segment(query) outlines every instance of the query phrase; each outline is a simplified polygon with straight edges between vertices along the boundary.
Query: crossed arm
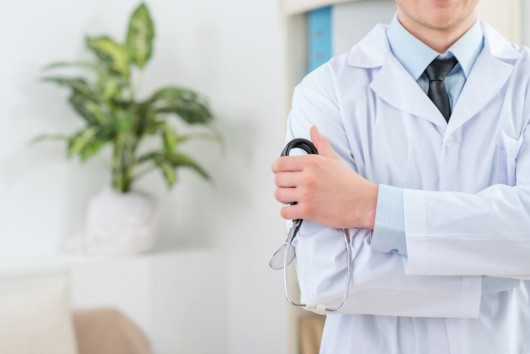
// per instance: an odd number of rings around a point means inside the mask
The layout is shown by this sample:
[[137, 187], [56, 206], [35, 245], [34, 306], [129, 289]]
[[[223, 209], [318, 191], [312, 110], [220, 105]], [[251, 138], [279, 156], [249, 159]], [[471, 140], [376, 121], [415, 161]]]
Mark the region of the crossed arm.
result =
[[373, 229], [375, 220], [375, 213], [377, 204], [378, 186], [357, 174], [342, 161], [325, 138], [320, 134], [316, 126], [311, 126], [310, 131], [310, 136], [320, 155], [293, 156], [281, 157], [273, 163], [272, 169], [275, 174], [275, 183], [277, 187], [275, 198], [280, 202], [286, 204], [297, 200], [297, 205], [288, 205], [282, 208], [281, 213], [282, 217], [290, 220], [301, 219], [314, 221], [335, 228], [360, 228]]
[[[478, 315], [481, 291], [481, 275], [487, 275], [526, 279], [530, 278], [530, 157], [530, 132], [526, 132], [517, 161], [517, 186], [494, 185], [476, 194], [453, 192], [437, 192], [407, 189], [403, 190], [408, 257], [376, 251], [370, 246], [377, 204], [378, 186], [355, 173], [355, 163], [344, 148], [348, 141], [334, 141], [330, 144], [323, 136], [346, 139], [340, 120], [332, 118], [337, 109], [333, 103], [320, 97], [313, 92], [298, 88], [290, 115], [287, 138], [306, 137], [309, 130], [320, 156], [286, 157], [276, 160], [273, 165], [277, 189], [274, 197], [283, 204], [298, 200], [297, 206], [283, 206], [281, 214], [285, 219], [306, 219], [297, 242], [297, 266], [302, 295], [305, 299], [331, 305], [337, 302], [342, 294], [346, 273], [346, 255], [338, 228], [352, 229], [355, 258], [351, 292], [349, 302], [342, 312], [349, 313], [388, 315], [441, 317], [474, 317]], [[441, 212], [444, 216], [443, 223], [435, 219]], [[322, 131], [322, 136], [314, 127], [315, 123]], [[319, 105], [317, 110], [307, 105]]]

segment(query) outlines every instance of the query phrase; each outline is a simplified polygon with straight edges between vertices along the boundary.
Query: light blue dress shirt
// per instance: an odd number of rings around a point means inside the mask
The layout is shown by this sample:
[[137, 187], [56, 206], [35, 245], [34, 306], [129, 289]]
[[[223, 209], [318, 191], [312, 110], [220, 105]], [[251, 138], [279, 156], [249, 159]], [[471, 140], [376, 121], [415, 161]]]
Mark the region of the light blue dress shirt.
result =
[[[476, 60], [484, 45], [484, 39], [481, 27], [478, 21], [456, 42], [445, 53], [440, 54], [422, 42], [405, 29], [395, 16], [387, 29], [388, 41], [393, 54], [419, 85], [427, 95], [429, 82], [424, 72], [427, 66], [436, 58], [447, 59], [455, 56], [459, 62], [446, 77], [445, 82], [451, 107], [454, 107]], [[401, 188], [380, 184], [379, 188], [375, 224], [371, 242], [372, 248], [380, 252], [397, 253], [407, 256], [404, 216], [403, 193]], [[513, 288], [519, 284], [519, 280], [489, 277], [483, 277], [483, 293], [493, 293]]]

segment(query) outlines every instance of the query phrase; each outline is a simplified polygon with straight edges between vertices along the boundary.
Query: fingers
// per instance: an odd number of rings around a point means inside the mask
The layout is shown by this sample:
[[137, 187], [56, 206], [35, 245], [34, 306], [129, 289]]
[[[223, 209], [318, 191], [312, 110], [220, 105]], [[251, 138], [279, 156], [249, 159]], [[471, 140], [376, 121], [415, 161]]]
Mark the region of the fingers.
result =
[[306, 167], [311, 165], [313, 159], [317, 156], [311, 155], [305, 155], [303, 156], [284, 156], [279, 158], [274, 162], [272, 166], [272, 170], [274, 173], [283, 172], [290, 172], [303, 171]]
[[274, 180], [277, 187], [282, 188], [290, 188], [295, 187], [299, 184], [301, 172], [281, 172], [276, 174]]
[[299, 194], [298, 190], [295, 188], [277, 188], [274, 196], [276, 200], [284, 204], [289, 204], [297, 201], [299, 198], [298, 199]]
[[310, 130], [311, 141], [314, 143], [319, 153], [319, 155], [334, 158], [338, 158], [338, 156], [335, 152], [330, 144], [327, 139], [322, 136], [315, 125], [313, 125]]
[[286, 206], [281, 209], [280, 214], [282, 218], [288, 220], [305, 219], [306, 217], [304, 213], [305, 213], [305, 206], [301, 204], [297, 204], [295, 205], [290, 205]]

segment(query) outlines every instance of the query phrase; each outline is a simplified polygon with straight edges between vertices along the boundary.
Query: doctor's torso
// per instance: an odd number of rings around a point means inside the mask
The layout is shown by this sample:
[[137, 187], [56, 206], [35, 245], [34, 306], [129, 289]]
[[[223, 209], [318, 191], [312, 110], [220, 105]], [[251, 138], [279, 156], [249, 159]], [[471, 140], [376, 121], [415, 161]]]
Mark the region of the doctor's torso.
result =
[[[296, 88], [287, 138], [304, 136], [315, 123], [341, 158], [353, 169], [372, 182], [410, 189], [477, 193], [492, 185], [501, 184], [512, 186], [517, 182], [517, 159], [529, 118], [530, 58], [528, 49], [511, 45], [486, 24], [482, 24], [484, 35], [484, 45], [468, 77], [448, 123], [424, 92], [390, 51], [385, 26], [379, 25], [348, 53], [334, 58], [308, 75]], [[527, 280], [515, 289], [482, 296], [479, 318], [433, 318], [365, 315], [328, 315], [321, 353], [460, 353], [473, 354], [496, 353], [501, 354], [530, 352], [530, 311]], [[309, 264], [326, 260], [319, 252], [309, 254], [308, 250], [329, 245], [316, 236], [307, 238], [307, 246], [299, 245], [301, 252], [308, 252]], [[318, 269], [308, 268], [300, 273], [302, 281], [308, 281]], [[339, 274], [341, 260], [336, 260], [326, 272]], [[392, 257], [357, 251], [369, 257]], [[396, 268], [396, 276], [401, 276], [402, 269]], [[360, 241], [356, 246], [369, 247]], [[384, 258], [385, 263], [396, 259]], [[302, 260], [301, 267], [308, 267]], [[439, 215], [442, 224], [444, 216]]]
[[[522, 133], [528, 122], [528, 91], [530, 80], [530, 62], [527, 50], [512, 47], [490, 28], [485, 28], [485, 47], [479, 55], [452, 113], [448, 124], [432, 102], [389, 50], [384, 26], [378, 26], [360, 43], [348, 53], [337, 57], [308, 76], [300, 86], [318, 92], [335, 105], [345, 132], [350, 150], [351, 165], [363, 176], [374, 182], [402, 187], [429, 190], [476, 192], [496, 183], [511, 185], [515, 184], [515, 161], [521, 142]], [[328, 136], [333, 145], [334, 137]]]

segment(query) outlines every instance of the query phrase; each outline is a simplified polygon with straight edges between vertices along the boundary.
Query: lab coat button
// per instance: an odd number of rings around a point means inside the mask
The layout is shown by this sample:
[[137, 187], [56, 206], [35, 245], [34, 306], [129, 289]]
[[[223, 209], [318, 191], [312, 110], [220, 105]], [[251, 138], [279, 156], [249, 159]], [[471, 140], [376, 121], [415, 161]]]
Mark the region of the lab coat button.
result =
[[451, 146], [455, 145], [457, 141], [456, 137], [452, 136], [448, 138], [446, 144], [447, 146]]
[[396, 249], [392, 249], [390, 252], [390, 254], [394, 254], [398, 253], [398, 250]]

